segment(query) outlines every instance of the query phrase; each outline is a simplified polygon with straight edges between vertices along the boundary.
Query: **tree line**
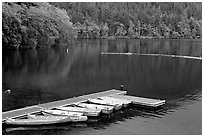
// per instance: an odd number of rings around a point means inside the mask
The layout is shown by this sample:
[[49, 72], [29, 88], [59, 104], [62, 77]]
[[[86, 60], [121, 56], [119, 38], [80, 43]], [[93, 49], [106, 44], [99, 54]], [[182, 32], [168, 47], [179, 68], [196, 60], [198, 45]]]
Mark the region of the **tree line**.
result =
[[172, 39], [198, 39], [202, 37], [202, 3], [196, 2], [59, 2], [55, 3], [35, 2], [4, 2], [2, 5], [2, 37], [3, 47], [26, 47], [30, 48], [35, 47], [44, 47], [56, 45], [56, 43], [61, 43], [66, 42], [73, 38], [78, 39], [90, 39], [107, 38], [111, 39], [120, 38], [132, 38], [139, 39], [143, 38]]
[[175, 39], [179, 38], [192, 39], [201, 38], [202, 34], [202, 4], [194, 2], [142, 2], [113, 2], [115, 3], [107, 2], [84, 2], [76, 3], [72, 2], [70, 3], [50, 3], [53, 5], [65, 9], [76, 27], [78, 32], [78, 38], [160, 38]]

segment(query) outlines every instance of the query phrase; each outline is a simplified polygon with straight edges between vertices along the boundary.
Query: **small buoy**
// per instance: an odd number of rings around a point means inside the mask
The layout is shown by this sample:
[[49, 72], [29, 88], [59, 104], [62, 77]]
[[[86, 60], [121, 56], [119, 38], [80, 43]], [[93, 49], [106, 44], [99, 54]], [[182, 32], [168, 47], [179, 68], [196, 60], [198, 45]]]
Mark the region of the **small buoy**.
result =
[[123, 90], [124, 90], [124, 86], [121, 84], [120, 89]]
[[9, 89], [5, 91], [5, 93], [10, 94], [11, 92], [11, 90]]
[[68, 54], [68, 50], [67, 48], [67, 52]]

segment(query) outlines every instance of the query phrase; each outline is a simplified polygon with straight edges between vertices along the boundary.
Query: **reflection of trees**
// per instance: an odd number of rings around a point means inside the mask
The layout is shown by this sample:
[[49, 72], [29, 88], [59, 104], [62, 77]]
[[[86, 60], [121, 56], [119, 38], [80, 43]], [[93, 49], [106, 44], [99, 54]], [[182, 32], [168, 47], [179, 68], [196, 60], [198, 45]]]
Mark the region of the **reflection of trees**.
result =
[[[202, 51], [198, 49], [202, 47], [198, 43], [198, 41], [190, 41], [158, 40], [111, 40], [110, 41], [106, 40], [99, 41], [99, 40], [93, 41], [88, 41], [84, 40], [80, 41], [76, 41], [70, 48], [71, 51], [67, 54], [66, 51], [66, 47], [58, 48], [40, 49], [36, 50], [18, 51], [11, 51], [9, 52], [3, 51], [3, 77], [4, 81], [14, 81], [9, 84], [22, 83], [32, 81], [36, 81], [39, 85], [43, 86], [47, 85], [48, 87], [52, 82], [54, 84], [57, 79], [66, 78], [69, 73], [73, 63], [77, 63], [79, 66], [77, 67], [84, 67], [82, 68], [91, 67], [90, 62], [94, 61], [96, 66], [97, 62], [101, 62], [97, 60], [97, 56], [99, 52], [103, 51], [104, 52], [124, 52], [147, 53], [152, 54], [156, 53], [165, 54], [173, 54], [185, 55], [200, 56]], [[149, 62], [154, 65], [158, 63]], [[108, 63], [111, 58], [107, 58]], [[103, 67], [103, 64], [99, 65]], [[184, 60], [181, 64], [185, 61]], [[12, 77], [12, 79], [9, 78]]]
[[[20, 51], [3, 51], [3, 91], [9, 88], [15, 92], [8, 99], [6, 95], [4, 95], [3, 105], [6, 110], [6, 106], [10, 107], [14, 106], [23, 107], [23, 105], [31, 105], [63, 98], [71, 97], [77, 94], [73, 89], [66, 85], [72, 85], [77, 86], [71, 81], [74, 81], [70, 75], [70, 71], [72, 71], [73, 63], [78, 63], [80, 59], [87, 64], [93, 59], [94, 59], [99, 50], [99, 42], [84, 42], [82, 41], [78, 43], [74, 43], [74, 46], [69, 46], [69, 52], [67, 53], [66, 47], [61, 47], [32, 50]], [[78, 47], [77, 44], [83, 45]], [[73, 68], [73, 70], [77, 70], [77, 68]]]
[[[11, 80], [14, 82], [13, 84], [26, 82], [30, 83], [30, 81], [36, 81], [36, 83], [41, 84], [43, 80], [43, 85], [52, 81], [54, 77], [55, 78], [63, 76], [65, 76], [61, 74], [67, 74], [69, 70], [73, 61], [73, 57], [67, 58], [65, 58], [66, 54], [65, 55], [65, 50], [59, 51], [56, 50], [58, 49], [48, 49], [31, 50], [25, 51], [16, 51], [13, 55], [5, 54], [4, 60], [3, 63], [3, 77], [5, 81], [7, 80]], [[12, 77], [12, 79], [8, 78]], [[12, 82], [8, 82], [10, 83], [12, 84]]]
[[155, 54], [163, 54], [174, 55], [193, 56], [201, 56], [202, 54], [201, 46], [199, 45], [201, 42], [202, 41], [194, 40], [195, 41], [191, 40], [192, 41], [186, 40], [111, 40], [109, 44], [109, 48], [105, 50], [102, 51], [105, 52], [116, 52], [123, 53], [132, 52], [136, 53]]
[[13, 109], [26, 106], [27, 105], [31, 105], [49, 101], [52, 100], [59, 99], [59, 95], [55, 92], [49, 91], [58, 84], [59, 79], [63, 79], [63, 78], [67, 77], [74, 59], [74, 55], [67, 55], [65, 49], [54, 49], [50, 48], [50, 49], [46, 48], [46, 49], [19, 51], [20, 50], [14, 51], [8, 51], [10, 52], [3, 51], [3, 69], [2, 73], [3, 75], [3, 91], [9, 88], [13, 91], [11, 95], [8, 96], [3, 94], [3, 110]]
[[[200, 86], [201, 82], [201, 75], [200, 77], [201, 70], [201, 66], [200, 61], [197, 61], [189, 59], [177, 59], [162, 57], [135, 56], [106, 55], [98, 56], [96, 54], [94, 58], [85, 59], [89, 62], [85, 62], [82, 60], [77, 60], [80, 61], [76, 64], [73, 64], [73, 68], [78, 68], [82, 71], [75, 71], [74, 70], [75, 74], [71, 73], [75, 76], [77, 75], [78, 79], [77, 82], [84, 87], [88, 88], [99, 89], [95, 91], [102, 90], [102, 87], [110, 88], [114, 88], [118, 87], [122, 83], [124, 83], [127, 89], [131, 91], [137, 89], [137, 93], [142, 95], [146, 94], [146, 96], [162, 96], [166, 97], [166, 93], [161, 93], [166, 91], [169, 97], [169, 98], [177, 94], [182, 96], [187, 88], [191, 89], [197, 82], [197, 86]], [[148, 48], [149, 45], [145, 47], [143, 52], [148, 51], [148, 52], [155, 51], [160, 48], [163, 50], [159, 50], [159, 54], [163, 52], [168, 53], [175, 52], [170, 47], [177, 47], [180, 45], [170, 45], [173, 43], [171, 41], [167, 42], [162, 42], [162, 45], [154, 44], [160, 41], [156, 41], [153, 45], [155, 47]], [[124, 41], [122, 45], [120, 41], [110, 41], [109, 46], [101, 51], [106, 52], [112, 51], [123, 52], [127, 49]], [[139, 42], [128, 41], [128, 50], [136, 52], [141, 48], [143, 48], [143, 44], [140, 47]], [[161, 92], [160, 94], [150, 94], [144, 91]], [[159, 91], [151, 91], [151, 88], [154, 88], [157, 87]], [[188, 47], [192, 47], [192, 45], [185, 45]], [[175, 48], [181, 50], [183, 48]], [[196, 41], [193, 46], [196, 46]], [[176, 52], [177, 53], [184, 53], [182, 52]], [[109, 51], [103, 51], [107, 49]], [[88, 58], [88, 55], [85, 57]], [[180, 91], [180, 89], [184, 89]], [[170, 52], [167, 51], [170, 50]]]
[[[86, 63], [80, 62], [80, 65], [83, 66], [83, 71], [76, 72], [79, 79], [76, 81], [86, 87], [86, 86], [82, 84], [89, 84], [87, 87], [93, 87], [98, 86], [99, 90], [102, 85], [109, 88], [118, 87], [122, 83], [124, 84], [126, 89], [128, 90], [130, 94], [135, 94], [134, 91], [135, 91], [137, 95], [153, 97], [159, 98], [163, 97], [164, 98], [168, 97], [169, 98], [173, 97], [177, 94], [177, 97], [185, 95], [186, 90], [192, 92], [193, 86], [200, 87], [201, 83], [201, 65], [199, 61], [184, 59], [177, 59], [157, 57], [141, 57], [137, 56], [133, 57], [127, 56], [119, 56], [115, 55], [117, 56], [112, 56], [92, 59], [88, 64]], [[101, 65], [95, 65], [99, 63]], [[76, 66], [77, 69], [79, 66]]]
[[[164, 40], [162, 42], [159, 40], [152, 40], [148, 41], [138, 40], [96, 40], [91, 41], [81, 40], [79, 41], [75, 41], [69, 48], [69, 52], [66, 54], [66, 47], [64, 46], [54, 48], [20, 51], [3, 51], [3, 65], [2, 70], [3, 78], [3, 90], [10, 88], [22, 93], [18, 95], [14, 95], [14, 103], [19, 105], [24, 104], [28, 105], [33, 102], [36, 103], [40, 100], [45, 101], [50, 101], [58, 99], [76, 96], [80, 95], [112, 88], [119, 88], [120, 83], [123, 83], [130, 94], [137, 94], [137, 95], [166, 98], [167, 95], [170, 98], [176, 94], [181, 95], [186, 94], [182, 92], [187, 88], [191, 89], [193, 84], [197, 83], [198, 88], [201, 84], [201, 65], [200, 60], [183, 59], [175, 58], [139, 56], [100, 55], [100, 52], [124, 52], [169, 54], [175, 52], [183, 55], [188, 54], [195, 56], [201, 55], [200, 45], [198, 41], [186, 42], [184, 49], [181, 40], [178, 46], [178, 41]], [[3, 96], [3, 106], [9, 106], [9, 99]], [[150, 90], [154, 87], [154, 91]], [[16, 100], [16, 98], [20, 98], [20, 100]], [[29, 101], [25, 101], [26, 97]]]

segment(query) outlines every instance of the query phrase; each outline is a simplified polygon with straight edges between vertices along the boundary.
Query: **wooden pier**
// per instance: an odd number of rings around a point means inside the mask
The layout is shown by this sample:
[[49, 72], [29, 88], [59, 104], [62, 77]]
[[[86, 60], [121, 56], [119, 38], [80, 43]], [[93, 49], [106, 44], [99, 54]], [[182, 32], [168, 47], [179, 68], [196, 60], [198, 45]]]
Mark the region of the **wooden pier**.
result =
[[71, 104], [76, 103], [87, 101], [87, 99], [92, 99], [100, 97], [104, 97], [107, 96], [116, 98], [128, 100], [132, 102], [134, 104], [151, 107], [155, 108], [156, 107], [161, 106], [165, 104], [165, 100], [151, 99], [147, 98], [135, 97], [127, 95], [124, 95], [128, 92], [126, 91], [124, 91], [112, 89], [113, 90], [109, 90], [101, 92], [85, 95], [80, 96], [62, 100], [51, 102], [43, 104], [36, 105], [23, 108], [9, 111], [5, 112], [2, 113], [2, 121], [3, 123], [6, 119], [7, 118], [16, 118], [23, 117], [29, 114], [36, 113], [40, 112], [42, 109], [50, 109]]

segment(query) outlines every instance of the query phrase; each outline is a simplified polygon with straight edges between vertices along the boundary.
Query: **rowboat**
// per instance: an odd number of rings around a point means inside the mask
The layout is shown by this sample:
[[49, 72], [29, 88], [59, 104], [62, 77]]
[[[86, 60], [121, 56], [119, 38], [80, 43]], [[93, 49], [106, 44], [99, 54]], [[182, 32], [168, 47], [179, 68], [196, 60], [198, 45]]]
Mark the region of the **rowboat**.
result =
[[109, 114], [113, 112], [114, 107], [113, 106], [101, 105], [86, 103], [75, 103], [75, 105], [82, 107], [89, 108], [93, 108], [100, 109], [102, 113], [107, 114]]
[[123, 107], [128, 107], [131, 103], [133, 101], [130, 100], [120, 99], [112, 97], [106, 96], [104, 97], [100, 97], [98, 98], [102, 99], [106, 101], [110, 101], [108, 100], [113, 101], [120, 103], [123, 103]]
[[76, 112], [72, 112], [61, 110], [41, 110], [44, 115], [51, 115], [64, 116], [82, 116], [83, 114], [84, 113]]
[[98, 104], [105, 105], [114, 106], [114, 109], [117, 110], [121, 109], [123, 105], [121, 102], [118, 102], [110, 100], [104, 100], [100, 98], [96, 98], [98, 99], [88, 99], [87, 101], [94, 104]]
[[93, 109], [80, 107], [69, 106], [63, 107], [65, 106], [59, 106], [61, 107], [57, 107], [56, 109], [61, 110], [72, 112], [78, 112], [82, 113], [86, 116], [99, 116], [101, 111], [102, 110], [97, 109]]
[[69, 116], [71, 121], [72, 122], [78, 122], [87, 121], [88, 117], [87, 116], [83, 116], [83, 113], [76, 112], [72, 112], [60, 110], [42, 110], [42, 112], [44, 115], [48, 115], [49, 117], [49, 115], [62, 116]]
[[25, 125], [29, 126], [34, 125], [46, 125], [60, 123], [70, 122], [71, 121], [70, 117], [62, 116], [36, 116], [32, 115], [34, 116], [29, 116], [28, 118], [24, 119], [17, 119], [7, 118], [5, 122], [8, 125]]

